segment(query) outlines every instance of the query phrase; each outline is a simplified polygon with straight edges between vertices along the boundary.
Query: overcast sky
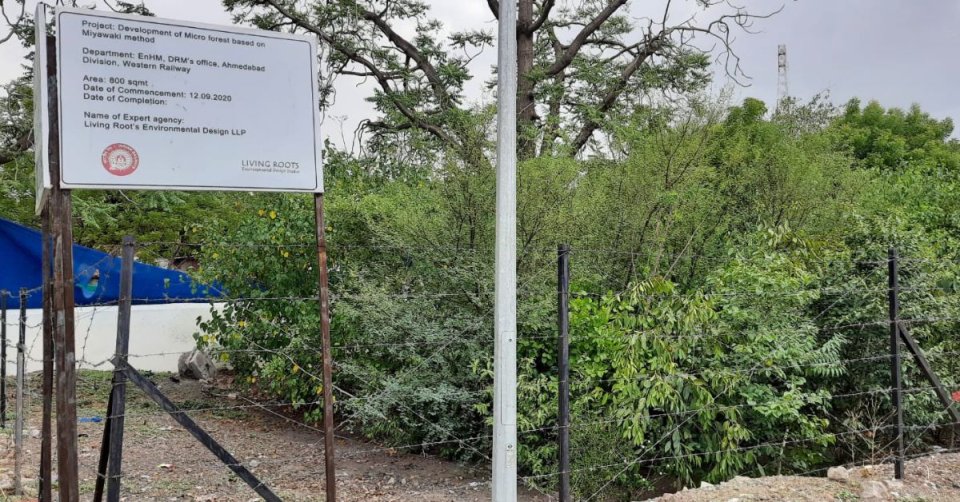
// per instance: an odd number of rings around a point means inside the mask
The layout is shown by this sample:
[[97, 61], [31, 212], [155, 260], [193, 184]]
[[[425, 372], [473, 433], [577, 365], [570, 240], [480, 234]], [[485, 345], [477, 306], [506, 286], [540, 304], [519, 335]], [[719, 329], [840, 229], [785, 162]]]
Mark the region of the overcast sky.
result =
[[[834, 102], [840, 104], [852, 97], [879, 100], [883, 105], [905, 107], [917, 102], [934, 117], [960, 119], [960, 95], [956, 84], [960, 79], [960, 70], [953, 53], [960, 44], [960, 2], [947, 0], [740, 0], [756, 13], [784, 6], [784, 11], [770, 19], [758, 21], [755, 28], [760, 34], [739, 34], [734, 46], [749, 77], [749, 86], [736, 88], [736, 100], [750, 95], [772, 103], [777, 97], [777, 45], [786, 43], [788, 51], [790, 94], [805, 100], [820, 92], [828, 91]], [[354, 80], [342, 79], [337, 83], [337, 104], [324, 120], [324, 134], [339, 144], [352, 143], [353, 131], [359, 120], [371, 116], [370, 108], [363, 100], [371, 91]], [[495, 32], [496, 26], [484, 0], [429, 0], [436, 16], [450, 29], [481, 28]], [[220, 24], [231, 23], [219, 0], [147, 0], [146, 5], [161, 17]], [[0, 79], [6, 81], [20, 74], [24, 51], [16, 44], [7, 43], [0, 47]], [[479, 76], [467, 90], [473, 100], [491, 99], [480, 90], [495, 56], [495, 51], [491, 50], [474, 64]], [[631, 14], [634, 18], [661, 10], [664, 0], [633, 0]], [[693, 8], [693, 0], [674, 0], [676, 21]], [[716, 87], [722, 87], [728, 80], [718, 68]]]

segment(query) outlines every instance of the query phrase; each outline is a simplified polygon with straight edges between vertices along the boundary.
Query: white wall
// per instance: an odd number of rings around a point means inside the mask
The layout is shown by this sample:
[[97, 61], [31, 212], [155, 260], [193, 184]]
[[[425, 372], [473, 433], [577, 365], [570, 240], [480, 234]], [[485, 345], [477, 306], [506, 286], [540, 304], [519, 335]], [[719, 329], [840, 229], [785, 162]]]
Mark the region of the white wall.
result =
[[[196, 323], [198, 317], [209, 319], [210, 305], [200, 303], [133, 306], [131, 319], [130, 362], [135, 368], [142, 370], [177, 372], [178, 355], [195, 348], [194, 333], [198, 331]], [[75, 312], [76, 356], [80, 367], [110, 370], [114, 367], [108, 362], [115, 352], [118, 310], [116, 306], [106, 307], [78, 307]], [[42, 342], [41, 331], [42, 311], [38, 309], [28, 309], [26, 325], [27, 372], [41, 371], [42, 367]], [[16, 346], [19, 330], [19, 311], [10, 309], [7, 314], [7, 376], [16, 374]]]

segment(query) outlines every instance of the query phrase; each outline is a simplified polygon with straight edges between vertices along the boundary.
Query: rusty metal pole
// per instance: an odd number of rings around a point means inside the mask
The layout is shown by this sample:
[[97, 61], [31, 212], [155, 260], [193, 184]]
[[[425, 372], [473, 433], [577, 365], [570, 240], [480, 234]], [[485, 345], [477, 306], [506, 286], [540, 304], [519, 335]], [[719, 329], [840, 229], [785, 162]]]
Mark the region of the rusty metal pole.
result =
[[317, 257], [319, 269], [319, 302], [321, 327], [323, 371], [324, 438], [326, 481], [326, 502], [336, 502], [335, 445], [334, 436], [333, 385], [332, 381], [333, 363], [331, 348], [328, 274], [324, 216], [323, 193], [315, 193], [314, 198], [317, 247]]

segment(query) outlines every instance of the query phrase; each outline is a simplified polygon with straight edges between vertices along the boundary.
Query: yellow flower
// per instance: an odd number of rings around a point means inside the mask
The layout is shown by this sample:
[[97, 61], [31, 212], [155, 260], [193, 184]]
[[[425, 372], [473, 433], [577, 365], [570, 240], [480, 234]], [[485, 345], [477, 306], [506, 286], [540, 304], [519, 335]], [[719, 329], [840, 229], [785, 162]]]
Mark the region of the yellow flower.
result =
[[247, 322], [242, 320], [238, 322], [238, 327], [243, 328], [244, 328], [247, 326]]
[[219, 258], [219, 253], [215, 252], [212, 255], [213, 258], [215, 259]]
[[294, 364], [292, 372], [296, 374], [297, 373], [301, 370], [300, 369], [299, 365], [295, 364]]
[[264, 209], [260, 209], [258, 212], [258, 215], [262, 217], [263, 216], [267, 213], [266, 212]]
[[276, 211], [272, 210], [269, 213], [270, 218], [272, 219], [276, 219], [277, 215]]
[[287, 258], [291, 254], [287, 251], [285, 249], [282, 253], [283, 257]]

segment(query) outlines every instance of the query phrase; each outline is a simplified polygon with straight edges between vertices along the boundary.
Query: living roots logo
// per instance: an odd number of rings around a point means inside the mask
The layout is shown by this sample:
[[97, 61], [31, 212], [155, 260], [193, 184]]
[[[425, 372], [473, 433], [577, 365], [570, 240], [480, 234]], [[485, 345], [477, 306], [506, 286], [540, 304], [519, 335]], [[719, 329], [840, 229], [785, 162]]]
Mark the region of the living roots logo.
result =
[[138, 168], [139, 162], [139, 156], [135, 149], [128, 145], [120, 143], [116, 143], [105, 148], [102, 154], [101, 159], [103, 167], [111, 174], [117, 176], [126, 176], [131, 174]]

